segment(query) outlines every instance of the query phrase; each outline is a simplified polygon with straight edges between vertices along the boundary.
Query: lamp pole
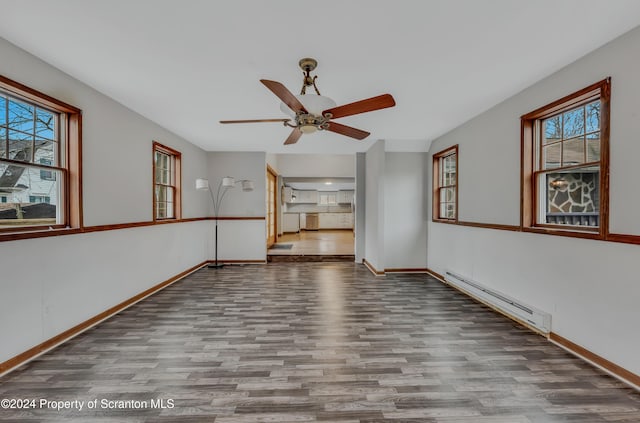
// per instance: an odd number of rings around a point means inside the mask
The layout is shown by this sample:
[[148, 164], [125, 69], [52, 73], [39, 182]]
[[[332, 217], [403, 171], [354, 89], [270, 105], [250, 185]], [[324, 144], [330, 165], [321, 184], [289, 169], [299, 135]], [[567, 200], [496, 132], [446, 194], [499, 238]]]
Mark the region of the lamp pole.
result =
[[218, 226], [219, 210], [223, 199], [228, 189], [235, 185], [235, 181], [231, 181], [231, 185], [224, 185], [224, 182], [230, 178], [225, 177], [219, 182], [217, 189], [215, 198], [213, 192], [209, 186], [209, 191], [213, 201], [214, 210], [215, 226], [215, 260], [214, 264], [209, 264], [208, 267], [213, 268], [221, 268], [225, 265], [218, 263]]
[[208, 189], [213, 203], [213, 209], [215, 221], [215, 233], [214, 237], [215, 241], [215, 259], [214, 263], [207, 266], [210, 268], [221, 268], [225, 265], [218, 262], [218, 224], [220, 207], [227, 191], [238, 183], [242, 183], [242, 187], [243, 191], [252, 191], [254, 187], [253, 181], [247, 180], [242, 180], [236, 181], [235, 178], [226, 176], [222, 178], [218, 185], [215, 196], [207, 179], [196, 179], [196, 189]]

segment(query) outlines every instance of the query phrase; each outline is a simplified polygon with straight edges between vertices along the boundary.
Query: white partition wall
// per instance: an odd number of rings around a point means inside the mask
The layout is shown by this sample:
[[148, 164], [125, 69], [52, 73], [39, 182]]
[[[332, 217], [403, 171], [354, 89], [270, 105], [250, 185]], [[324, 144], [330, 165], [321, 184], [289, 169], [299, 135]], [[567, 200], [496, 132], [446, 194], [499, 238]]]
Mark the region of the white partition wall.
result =
[[384, 195], [384, 235], [385, 269], [425, 269], [427, 264], [427, 202], [428, 190], [424, 190], [426, 177], [426, 153], [414, 152], [410, 153], [394, 152], [385, 152]]
[[385, 152], [385, 141], [379, 141], [366, 152], [364, 159], [357, 161], [359, 167], [364, 166], [365, 195], [364, 202], [364, 251], [361, 256], [378, 272], [389, 270], [426, 269], [427, 259], [427, 193], [425, 189], [427, 154], [422, 152]]
[[[211, 188], [215, 195], [219, 182], [226, 176], [232, 176], [237, 180], [248, 179], [254, 182], [254, 191], [244, 192], [240, 184], [228, 190], [221, 205], [219, 213], [222, 218], [229, 218], [238, 220], [219, 219], [218, 248], [218, 258], [225, 260], [254, 261], [266, 261], [266, 154], [262, 152], [209, 152], [208, 157], [208, 177]], [[210, 257], [214, 257], [216, 251], [211, 243], [210, 252]], [[201, 192], [209, 198], [211, 216], [212, 210], [211, 199], [206, 192]], [[210, 221], [212, 228], [215, 223]]]

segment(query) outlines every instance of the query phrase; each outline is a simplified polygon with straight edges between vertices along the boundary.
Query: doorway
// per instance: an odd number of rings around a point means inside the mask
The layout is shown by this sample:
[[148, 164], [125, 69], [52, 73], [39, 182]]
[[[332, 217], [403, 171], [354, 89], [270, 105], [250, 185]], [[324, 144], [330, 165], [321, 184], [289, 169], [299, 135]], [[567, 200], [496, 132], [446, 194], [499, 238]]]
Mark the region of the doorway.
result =
[[355, 178], [341, 177], [291, 177], [283, 176], [281, 189], [282, 219], [276, 244], [270, 246], [267, 253], [268, 261], [298, 261], [355, 260], [354, 216]]

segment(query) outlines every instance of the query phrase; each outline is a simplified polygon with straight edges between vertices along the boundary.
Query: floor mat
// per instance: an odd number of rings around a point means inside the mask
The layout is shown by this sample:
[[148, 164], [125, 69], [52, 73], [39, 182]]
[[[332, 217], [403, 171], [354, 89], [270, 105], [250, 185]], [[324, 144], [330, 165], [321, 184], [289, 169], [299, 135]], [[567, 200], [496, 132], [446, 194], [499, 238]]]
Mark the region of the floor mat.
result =
[[294, 244], [275, 244], [271, 246], [270, 249], [292, 249], [293, 245]]

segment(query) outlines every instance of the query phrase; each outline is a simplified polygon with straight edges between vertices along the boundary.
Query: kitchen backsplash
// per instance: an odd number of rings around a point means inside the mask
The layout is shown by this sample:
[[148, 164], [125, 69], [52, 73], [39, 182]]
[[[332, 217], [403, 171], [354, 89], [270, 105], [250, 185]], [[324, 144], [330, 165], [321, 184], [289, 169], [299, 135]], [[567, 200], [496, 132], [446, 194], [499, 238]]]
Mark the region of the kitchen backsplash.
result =
[[304, 213], [311, 213], [315, 212], [320, 213], [326, 212], [345, 213], [351, 213], [352, 211], [351, 206], [347, 204], [332, 205], [328, 206], [327, 205], [303, 204], [294, 204], [288, 203], [284, 206], [287, 208], [283, 212]]

